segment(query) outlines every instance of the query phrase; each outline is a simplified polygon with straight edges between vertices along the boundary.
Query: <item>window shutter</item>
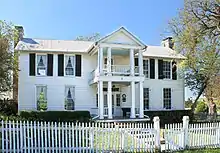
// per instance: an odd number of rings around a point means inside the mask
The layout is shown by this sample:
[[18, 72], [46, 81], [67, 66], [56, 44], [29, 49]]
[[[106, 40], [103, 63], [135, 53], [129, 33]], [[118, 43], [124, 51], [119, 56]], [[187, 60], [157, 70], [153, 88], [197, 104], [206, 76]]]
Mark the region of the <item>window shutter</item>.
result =
[[136, 66], [140, 65], [138, 63], [138, 58], [135, 58], [135, 66]]
[[35, 53], [30, 53], [29, 56], [29, 75], [31, 76], [35, 76], [35, 63], [36, 65], [35, 60]]
[[158, 79], [163, 79], [164, 78], [163, 73], [163, 60], [158, 60]]
[[81, 76], [81, 63], [82, 65], [81, 60], [81, 55], [76, 55], [75, 58], [76, 56], [75, 61], [76, 59], [75, 68], [75, 76]]
[[175, 61], [173, 61], [172, 64], [172, 78], [173, 80], [177, 80], [177, 66]]
[[47, 57], [48, 58], [47, 61], [48, 62], [47, 65], [47, 76], [53, 76], [53, 54], [48, 54]]
[[59, 54], [58, 57], [58, 76], [64, 76], [64, 54]]
[[150, 59], [150, 79], [155, 79], [155, 59]]

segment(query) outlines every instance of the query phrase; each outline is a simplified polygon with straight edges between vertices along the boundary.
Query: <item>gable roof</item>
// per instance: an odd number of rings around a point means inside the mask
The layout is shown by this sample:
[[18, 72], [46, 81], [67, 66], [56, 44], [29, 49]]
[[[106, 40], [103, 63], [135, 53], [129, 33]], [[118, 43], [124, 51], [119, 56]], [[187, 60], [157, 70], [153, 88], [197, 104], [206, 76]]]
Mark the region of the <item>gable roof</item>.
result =
[[141, 46], [144, 46], [142, 47], [146, 46], [145, 43], [144, 43], [138, 38], [133, 34], [126, 29], [126, 28], [122, 26], [121, 28], [120, 26], [120, 28], [105, 36], [98, 40], [97, 43], [99, 43], [103, 42], [116, 34], [120, 32], [124, 32], [123, 33], [134, 41]]
[[143, 52], [143, 56], [146, 57], [151, 57], [166, 58], [184, 59], [186, 59], [186, 57], [178, 53], [174, 50], [171, 49], [171, 48], [160, 46], [147, 46], [146, 50]]
[[85, 53], [93, 46], [94, 42], [88, 41], [83, 41], [65, 40], [51, 40], [37, 39], [27, 38], [23, 38], [17, 45], [15, 48], [15, 50], [29, 51], [55, 51], [60, 52], [58, 51], [69, 52], [85, 52]]

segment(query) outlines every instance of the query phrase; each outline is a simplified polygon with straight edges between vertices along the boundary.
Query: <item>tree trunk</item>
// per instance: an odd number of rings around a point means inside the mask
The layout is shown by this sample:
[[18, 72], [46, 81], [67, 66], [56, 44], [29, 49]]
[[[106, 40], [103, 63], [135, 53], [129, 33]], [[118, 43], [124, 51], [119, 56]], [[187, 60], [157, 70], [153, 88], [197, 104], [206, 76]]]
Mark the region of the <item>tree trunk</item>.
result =
[[192, 108], [191, 110], [193, 114], [198, 103], [198, 101], [200, 97], [206, 88], [207, 87], [206, 83], [203, 87], [203, 89], [202, 87], [196, 98], [193, 104], [192, 105], [191, 109]]

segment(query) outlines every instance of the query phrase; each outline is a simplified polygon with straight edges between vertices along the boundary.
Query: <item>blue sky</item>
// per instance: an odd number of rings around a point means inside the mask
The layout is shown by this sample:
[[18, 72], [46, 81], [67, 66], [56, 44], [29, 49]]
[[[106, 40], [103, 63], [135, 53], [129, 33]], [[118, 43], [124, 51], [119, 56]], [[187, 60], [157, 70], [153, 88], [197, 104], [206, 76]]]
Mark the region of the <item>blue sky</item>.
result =
[[[183, 0], [4, 0], [1, 1], [0, 18], [1, 19], [13, 22], [15, 24], [22, 25], [25, 30], [25, 36], [35, 38], [62, 39], [74, 39], [80, 35], [89, 35], [97, 32], [102, 35], [106, 35], [121, 26], [125, 26], [130, 31], [136, 35], [148, 45], [159, 45], [163, 37], [167, 35], [166, 33], [167, 24], [169, 20], [177, 15], [179, 8], [183, 7]], [[186, 97], [191, 96], [191, 95], [187, 90]]]

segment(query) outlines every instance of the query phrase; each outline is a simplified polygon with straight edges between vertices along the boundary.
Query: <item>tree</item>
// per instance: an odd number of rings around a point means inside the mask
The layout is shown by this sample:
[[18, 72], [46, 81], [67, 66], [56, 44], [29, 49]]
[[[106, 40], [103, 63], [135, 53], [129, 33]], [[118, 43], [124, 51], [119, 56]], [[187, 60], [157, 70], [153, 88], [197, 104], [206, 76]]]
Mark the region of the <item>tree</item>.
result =
[[17, 36], [17, 32], [12, 24], [5, 21], [1, 21], [0, 19], [0, 95], [4, 95], [7, 92], [11, 91], [11, 89], [13, 88], [13, 84], [12, 77], [14, 73], [15, 75], [18, 69], [17, 66], [17, 61], [16, 54], [15, 56], [13, 51], [14, 45], [14, 41], [17, 41], [18, 37]]
[[83, 41], [97, 41], [97, 40], [101, 38], [99, 37], [101, 37], [99, 33], [95, 33], [89, 36], [79, 36], [74, 40]]
[[205, 102], [204, 101], [200, 101], [197, 106], [195, 110], [196, 113], [203, 113], [207, 112], [207, 106]]
[[195, 93], [196, 97], [195, 101], [192, 106], [192, 111], [194, 111], [198, 102], [198, 100], [205, 90], [209, 87], [220, 71], [220, 53], [219, 55], [220, 47], [220, 0], [185, 0], [184, 4], [184, 8], [180, 10], [178, 17], [174, 18], [169, 24], [170, 31], [174, 36], [175, 45], [175, 49], [187, 57], [187, 58], [182, 65], [182, 69], [184, 73], [185, 79], [185, 85]]

